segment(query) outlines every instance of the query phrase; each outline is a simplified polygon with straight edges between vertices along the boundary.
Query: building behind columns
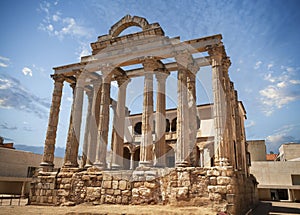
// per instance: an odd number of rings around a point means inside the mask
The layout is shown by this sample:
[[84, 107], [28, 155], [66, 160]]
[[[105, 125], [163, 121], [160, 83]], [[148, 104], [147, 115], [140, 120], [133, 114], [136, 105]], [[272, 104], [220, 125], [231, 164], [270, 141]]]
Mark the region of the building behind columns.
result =
[[251, 154], [251, 164], [250, 171], [256, 178], [258, 182], [258, 192], [260, 200], [272, 200], [293, 201], [300, 202], [300, 143], [286, 143], [281, 145], [279, 149], [279, 153], [276, 158], [271, 161], [267, 159], [267, 156], [265, 148], [266, 148], [264, 140], [254, 140], [252, 141], [247, 141], [250, 154]]
[[[181, 204], [210, 205], [213, 211], [228, 211], [233, 214], [240, 214], [246, 211], [256, 203], [256, 180], [249, 172], [249, 161], [244, 124], [246, 117], [246, 111], [229, 76], [229, 69], [231, 62], [227, 54], [220, 34], [181, 42], [180, 37], [169, 38], [158, 23], [149, 23], [145, 18], [127, 15], [111, 27], [108, 34], [99, 36], [96, 42], [91, 43], [92, 54], [81, 58], [81, 62], [55, 67], [53, 76], [54, 87], [43, 158], [38, 176], [32, 184], [31, 204], [72, 205], [88, 202], [95, 204], [111, 203], [124, 204]], [[63, 167], [58, 171], [54, 171], [54, 154], [61, 99], [64, 87], [71, 87], [73, 91], [73, 98]], [[211, 67], [213, 103], [198, 105], [197, 101], [196, 76], [201, 67]], [[130, 115], [130, 109], [126, 107], [127, 89], [133, 78], [142, 77], [144, 87], [142, 93], [142, 113]], [[177, 88], [177, 109], [166, 109], [166, 98], [167, 80], [174, 72], [178, 78], [171, 84]], [[112, 82], [117, 83], [118, 87], [117, 100], [110, 98]], [[131, 26], [139, 27], [140, 31], [125, 35], [120, 34]], [[81, 141], [83, 163], [79, 165], [77, 159]], [[87, 112], [83, 113], [83, 100], [87, 100]], [[106, 155], [111, 149], [111, 159]], [[114, 118], [109, 120], [112, 113]], [[111, 127], [111, 139], [109, 137]]]

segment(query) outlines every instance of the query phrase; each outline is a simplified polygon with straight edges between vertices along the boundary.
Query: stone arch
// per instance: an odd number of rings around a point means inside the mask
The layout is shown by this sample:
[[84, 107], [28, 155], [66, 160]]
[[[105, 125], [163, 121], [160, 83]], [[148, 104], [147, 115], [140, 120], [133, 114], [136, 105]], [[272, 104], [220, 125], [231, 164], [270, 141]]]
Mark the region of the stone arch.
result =
[[165, 132], [170, 132], [170, 123], [169, 119], [166, 119], [166, 128]]
[[125, 146], [123, 148], [123, 168], [126, 169], [130, 169], [130, 163], [131, 151], [129, 147]]
[[140, 27], [143, 31], [144, 30], [148, 29], [150, 25], [146, 19], [141, 17], [135, 16], [126, 15], [119, 21], [113, 25], [109, 31], [109, 35], [113, 36], [111, 37], [116, 37], [120, 35], [120, 33], [126, 29], [127, 28], [134, 26]]
[[138, 135], [142, 134], [142, 122], [137, 122], [134, 126], [134, 134], [138, 134]]
[[174, 132], [177, 130], [177, 117], [176, 117], [172, 120], [171, 125], [171, 131]]

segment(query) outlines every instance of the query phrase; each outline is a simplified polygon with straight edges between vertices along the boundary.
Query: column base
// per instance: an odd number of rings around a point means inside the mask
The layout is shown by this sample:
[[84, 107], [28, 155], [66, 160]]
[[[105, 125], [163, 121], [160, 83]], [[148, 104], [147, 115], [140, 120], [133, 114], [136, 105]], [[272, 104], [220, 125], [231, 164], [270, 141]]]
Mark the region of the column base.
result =
[[175, 165], [177, 167], [185, 167], [189, 166], [189, 163], [187, 161], [184, 161], [180, 162], [176, 162]]
[[147, 167], [152, 167], [153, 166], [153, 162], [151, 161], [140, 161], [139, 163], [139, 167], [144, 167], [142, 166]]
[[229, 166], [230, 165], [228, 159], [229, 158], [219, 158], [219, 159], [215, 161], [215, 165], [218, 166]]
[[63, 164], [63, 167], [66, 168], [78, 168], [79, 166], [80, 165], [69, 162], [67, 162]]
[[85, 163], [84, 169], [89, 169], [87, 168], [92, 167], [92, 165], [88, 163], [86, 165]]
[[40, 163], [40, 167], [44, 170], [42, 171], [49, 172], [53, 171], [54, 167], [54, 164], [51, 162], [44, 162], [44, 161]]
[[98, 161], [97, 160], [94, 164], [95, 167], [100, 170], [105, 170], [106, 168], [106, 164], [102, 162]]
[[123, 169], [123, 166], [122, 166], [118, 164], [112, 164], [111, 167], [113, 170], [119, 170]]

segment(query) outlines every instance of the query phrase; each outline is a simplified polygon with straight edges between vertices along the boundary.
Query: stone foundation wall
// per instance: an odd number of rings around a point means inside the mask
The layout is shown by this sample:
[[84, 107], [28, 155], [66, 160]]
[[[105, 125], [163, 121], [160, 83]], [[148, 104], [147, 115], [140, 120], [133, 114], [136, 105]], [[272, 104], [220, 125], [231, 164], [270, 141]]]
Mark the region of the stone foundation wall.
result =
[[178, 168], [167, 168], [163, 169], [155, 168], [139, 168], [134, 171], [99, 171], [95, 168], [84, 170], [76, 168], [72, 169], [63, 168], [58, 172], [39, 172], [32, 182], [31, 187], [30, 203], [44, 205], [74, 205], [89, 202], [92, 204], [130, 204], [134, 205], [147, 204], [169, 204], [179, 206], [184, 206], [188, 205], [212, 207], [216, 211], [227, 211], [233, 214], [241, 214], [240, 212], [248, 209], [250, 205], [255, 202], [255, 187], [252, 178], [248, 178], [241, 174], [234, 172], [231, 167], [222, 167], [200, 168], [196, 167]]

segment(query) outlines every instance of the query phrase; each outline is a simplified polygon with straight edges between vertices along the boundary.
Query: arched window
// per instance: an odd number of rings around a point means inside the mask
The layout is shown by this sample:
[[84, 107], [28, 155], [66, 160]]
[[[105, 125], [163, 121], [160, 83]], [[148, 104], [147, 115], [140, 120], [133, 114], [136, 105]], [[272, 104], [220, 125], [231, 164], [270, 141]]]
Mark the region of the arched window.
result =
[[169, 132], [170, 130], [170, 123], [169, 119], [166, 119], [166, 128], [165, 132]]
[[134, 129], [134, 133], [137, 134], [142, 134], [142, 122], [139, 122], [135, 124]]
[[173, 119], [171, 125], [171, 131], [174, 132], [176, 131], [177, 127], [177, 117]]

